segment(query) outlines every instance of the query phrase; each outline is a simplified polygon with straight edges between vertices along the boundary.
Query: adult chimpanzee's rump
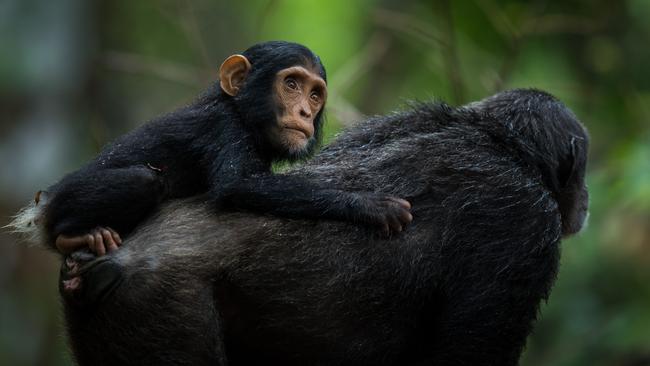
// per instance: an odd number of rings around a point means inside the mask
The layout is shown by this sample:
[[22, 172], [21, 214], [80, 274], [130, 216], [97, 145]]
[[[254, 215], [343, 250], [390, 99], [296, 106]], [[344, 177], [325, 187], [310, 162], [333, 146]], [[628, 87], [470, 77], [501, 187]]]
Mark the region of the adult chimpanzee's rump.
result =
[[547, 297], [556, 276], [561, 236], [575, 233], [582, 225], [587, 207], [587, 193], [584, 183], [588, 136], [573, 114], [552, 96], [536, 90], [513, 90], [458, 109], [437, 103], [419, 105], [405, 112], [370, 119], [345, 132], [311, 162], [288, 173], [350, 191], [372, 191], [407, 198], [413, 205], [414, 223], [400, 236], [390, 239], [374, 236], [369, 229], [343, 222], [298, 220], [241, 213], [216, 214], [200, 200], [170, 202], [159, 214], [134, 231], [122, 248], [92, 263], [84, 276], [85, 290], [101, 292], [105, 300], [94, 306], [76, 307], [66, 302], [66, 319], [74, 355], [81, 365], [402, 365], [516, 365], [541, 303]]

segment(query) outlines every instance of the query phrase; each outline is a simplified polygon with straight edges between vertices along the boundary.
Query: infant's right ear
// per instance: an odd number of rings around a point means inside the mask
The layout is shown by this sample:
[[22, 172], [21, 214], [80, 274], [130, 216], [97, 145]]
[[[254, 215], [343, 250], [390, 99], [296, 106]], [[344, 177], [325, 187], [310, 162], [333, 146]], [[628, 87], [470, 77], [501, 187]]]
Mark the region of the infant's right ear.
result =
[[238, 94], [252, 66], [245, 56], [238, 54], [229, 56], [220, 67], [220, 85], [223, 91], [229, 95], [234, 96]]

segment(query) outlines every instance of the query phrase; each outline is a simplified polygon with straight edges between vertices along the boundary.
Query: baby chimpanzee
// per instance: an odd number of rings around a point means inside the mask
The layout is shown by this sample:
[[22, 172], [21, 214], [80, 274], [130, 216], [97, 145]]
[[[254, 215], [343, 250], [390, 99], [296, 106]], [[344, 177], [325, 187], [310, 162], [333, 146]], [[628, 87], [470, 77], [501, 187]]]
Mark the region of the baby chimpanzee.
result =
[[[230, 56], [221, 64], [219, 85], [211, 88], [193, 104], [154, 120], [119, 138], [105, 148], [94, 160], [47, 189], [47, 194], [38, 194], [32, 216], [37, 215], [48, 242], [64, 254], [86, 246], [98, 255], [114, 250], [121, 244], [121, 236], [127, 235], [163, 201], [207, 192], [215, 208], [245, 209], [291, 217], [343, 220], [377, 227], [385, 234], [401, 231], [412, 219], [409, 201], [373, 192], [348, 192], [321, 186], [300, 178], [271, 173], [272, 162], [297, 160], [310, 156], [320, 141], [323, 109], [327, 96], [325, 69], [316, 55], [302, 45], [285, 42], [268, 42], [255, 45], [243, 53]], [[30, 221], [23, 216], [19, 220]]]

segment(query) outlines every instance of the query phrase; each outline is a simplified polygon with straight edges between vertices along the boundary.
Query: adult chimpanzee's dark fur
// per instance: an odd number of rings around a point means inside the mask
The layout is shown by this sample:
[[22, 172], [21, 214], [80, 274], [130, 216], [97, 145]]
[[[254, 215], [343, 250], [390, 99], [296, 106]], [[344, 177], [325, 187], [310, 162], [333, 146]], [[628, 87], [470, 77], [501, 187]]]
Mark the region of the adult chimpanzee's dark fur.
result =
[[85, 289], [107, 288], [106, 279], [113, 287], [99, 305], [78, 308], [66, 303], [66, 317], [74, 355], [81, 365], [412, 365], [516, 365], [542, 301], [547, 298], [557, 272], [560, 238], [578, 231], [586, 214], [587, 196], [584, 179], [588, 140], [586, 132], [571, 112], [550, 95], [534, 90], [513, 90], [458, 109], [439, 103], [418, 105], [409, 111], [370, 119], [344, 133], [307, 165], [293, 170], [290, 174], [324, 182], [339, 189], [373, 191], [407, 198], [413, 205], [414, 223], [401, 235], [392, 239], [376, 238], [365, 228], [341, 222], [292, 220], [244, 213], [216, 214], [200, 200], [172, 202], [134, 233], [119, 250], [99, 259], [84, 276]]

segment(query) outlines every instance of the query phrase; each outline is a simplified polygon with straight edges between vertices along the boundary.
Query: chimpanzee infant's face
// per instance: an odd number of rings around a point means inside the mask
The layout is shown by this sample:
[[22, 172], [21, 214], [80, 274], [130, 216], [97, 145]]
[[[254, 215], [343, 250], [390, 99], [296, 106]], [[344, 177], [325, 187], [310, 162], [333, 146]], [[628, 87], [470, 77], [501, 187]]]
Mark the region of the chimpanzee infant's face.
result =
[[310, 140], [314, 138], [314, 120], [325, 104], [327, 96], [327, 87], [325, 82], [318, 73], [301, 66], [294, 66], [282, 70], [277, 73], [274, 82], [273, 91], [276, 108], [277, 125], [269, 131], [271, 140], [280, 148], [291, 153], [297, 153], [306, 148]]

